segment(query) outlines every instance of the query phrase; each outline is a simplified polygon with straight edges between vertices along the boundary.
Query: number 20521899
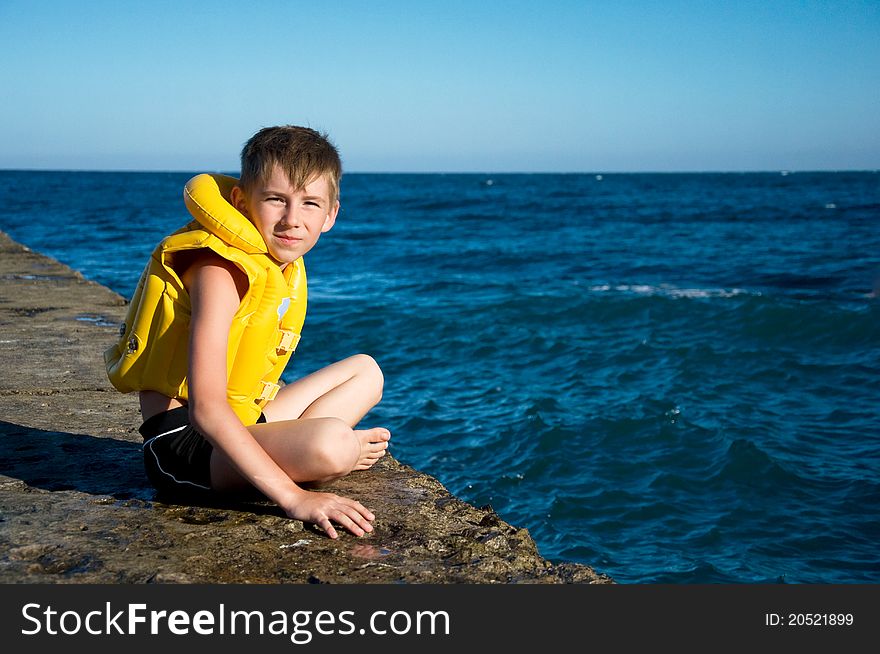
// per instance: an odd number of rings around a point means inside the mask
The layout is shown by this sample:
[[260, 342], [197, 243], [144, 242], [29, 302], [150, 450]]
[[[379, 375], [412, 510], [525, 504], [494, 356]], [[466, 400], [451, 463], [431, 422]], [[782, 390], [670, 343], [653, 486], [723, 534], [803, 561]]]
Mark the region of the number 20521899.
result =
[[850, 626], [854, 625], [854, 616], [850, 613], [765, 613], [765, 626], [775, 627], [778, 626], [796, 626], [817, 627]]

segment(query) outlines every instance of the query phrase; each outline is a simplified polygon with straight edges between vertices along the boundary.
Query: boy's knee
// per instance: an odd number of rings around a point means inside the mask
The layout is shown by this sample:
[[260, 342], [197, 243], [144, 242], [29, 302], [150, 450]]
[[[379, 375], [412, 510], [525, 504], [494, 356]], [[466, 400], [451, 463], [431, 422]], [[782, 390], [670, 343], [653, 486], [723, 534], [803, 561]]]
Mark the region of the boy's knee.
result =
[[365, 354], [358, 354], [351, 357], [357, 362], [358, 366], [359, 374], [369, 381], [369, 385], [375, 394], [375, 402], [377, 403], [381, 399], [384, 387], [384, 375], [379, 365], [372, 356]]

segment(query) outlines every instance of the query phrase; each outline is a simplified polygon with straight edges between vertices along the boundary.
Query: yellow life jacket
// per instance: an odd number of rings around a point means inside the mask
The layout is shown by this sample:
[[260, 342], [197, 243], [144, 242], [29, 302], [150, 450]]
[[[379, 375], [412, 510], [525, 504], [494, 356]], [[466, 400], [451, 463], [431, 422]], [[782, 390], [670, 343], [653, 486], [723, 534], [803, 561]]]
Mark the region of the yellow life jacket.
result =
[[302, 257], [282, 269], [270, 255], [257, 228], [228, 202], [229, 194], [237, 180], [227, 176], [202, 174], [190, 179], [184, 190], [185, 204], [195, 220], [166, 238], [156, 247], [134, 293], [117, 343], [105, 351], [104, 356], [108, 376], [112, 384], [122, 392], [151, 390], [182, 400], [188, 399], [189, 327], [191, 308], [190, 299], [175, 268], [175, 260], [184, 252], [207, 248], [233, 263], [247, 275], [248, 288], [232, 320], [228, 341], [227, 362], [227, 400], [244, 425], [254, 424], [266, 403], [276, 396], [280, 376], [299, 341], [307, 306], [307, 282]]

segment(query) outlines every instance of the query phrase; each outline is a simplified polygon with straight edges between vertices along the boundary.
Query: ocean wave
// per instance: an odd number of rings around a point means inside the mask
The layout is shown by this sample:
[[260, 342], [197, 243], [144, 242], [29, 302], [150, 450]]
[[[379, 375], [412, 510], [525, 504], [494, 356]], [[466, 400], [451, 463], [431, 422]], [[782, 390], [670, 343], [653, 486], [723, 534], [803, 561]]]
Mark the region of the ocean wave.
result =
[[761, 296], [760, 292], [737, 288], [680, 288], [672, 285], [624, 284], [613, 285], [607, 284], [599, 284], [586, 287], [591, 293], [613, 293], [648, 296], [661, 296], [673, 298], [726, 298], [744, 295]]

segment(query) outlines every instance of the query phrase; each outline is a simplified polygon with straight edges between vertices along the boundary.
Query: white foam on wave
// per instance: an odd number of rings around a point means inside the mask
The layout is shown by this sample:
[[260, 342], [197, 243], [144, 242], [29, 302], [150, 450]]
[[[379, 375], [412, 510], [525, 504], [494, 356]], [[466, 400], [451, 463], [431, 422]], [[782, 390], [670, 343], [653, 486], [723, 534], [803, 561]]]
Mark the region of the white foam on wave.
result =
[[675, 298], [724, 298], [742, 295], [759, 295], [759, 293], [737, 288], [728, 289], [720, 288], [681, 288], [670, 285], [614, 285], [602, 284], [590, 286], [589, 290], [596, 293], [613, 292], [652, 296], [657, 295]]

